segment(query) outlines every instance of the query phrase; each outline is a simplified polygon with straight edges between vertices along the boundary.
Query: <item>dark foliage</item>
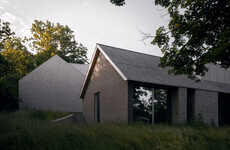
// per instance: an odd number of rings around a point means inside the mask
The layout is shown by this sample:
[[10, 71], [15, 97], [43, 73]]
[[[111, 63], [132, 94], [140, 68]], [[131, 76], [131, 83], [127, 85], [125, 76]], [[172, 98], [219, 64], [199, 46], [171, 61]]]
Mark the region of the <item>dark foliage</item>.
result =
[[170, 20], [167, 27], [162, 26], [156, 30], [156, 34], [152, 43], [154, 45], [158, 45], [164, 55], [161, 59], [161, 67], [171, 67], [170, 72], [177, 74], [187, 74], [189, 77], [194, 78], [205, 75], [207, 69], [205, 65], [209, 63], [217, 64], [224, 68], [228, 68], [230, 65], [230, 1], [228, 0], [155, 0], [155, 4], [167, 9], [170, 17]]
[[0, 50], [1, 52], [4, 46], [4, 41], [10, 37], [15, 34], [15, 33], [11, 31], [10, 24], [9, 22], [5, 22], [0, 19]]
[[121, 6], [125, 5], [125, 0], [110, 0], [111, 2], [112, 3], [116, 5], [117, 6]]

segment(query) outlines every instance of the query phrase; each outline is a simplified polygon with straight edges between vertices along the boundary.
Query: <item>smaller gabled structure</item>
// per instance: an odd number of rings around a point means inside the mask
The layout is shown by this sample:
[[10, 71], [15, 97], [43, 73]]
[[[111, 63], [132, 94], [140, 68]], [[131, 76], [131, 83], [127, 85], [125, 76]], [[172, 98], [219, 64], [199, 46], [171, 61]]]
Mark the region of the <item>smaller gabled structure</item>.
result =
[[20, 110], [27, 109], [38, 109], [52, 111], [75, 112], [82, 112], [82, 101], [80, 98], [80, 91], [88, 68], [88, 64], [74, 64], [65, 62], [62, 58], [57, 55], [55, 55], [45, 62], [38, 67], [30, 73], [19, 80], [19, 97], [21, 101], [20, 104]]

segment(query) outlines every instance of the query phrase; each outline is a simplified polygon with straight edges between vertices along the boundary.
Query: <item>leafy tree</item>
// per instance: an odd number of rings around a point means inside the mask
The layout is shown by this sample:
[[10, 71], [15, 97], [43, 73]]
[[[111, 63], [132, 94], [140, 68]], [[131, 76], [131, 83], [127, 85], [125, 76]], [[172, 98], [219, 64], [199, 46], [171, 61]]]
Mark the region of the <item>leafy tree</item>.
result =
[[111, 2], [112, 3], [116, 5], [117, 6], [121, 6], [125, 5], [125, 0], [110, 0]]
[[1, 49], [0, 54], [0, 111], [10, 111], [14, 110], [18, 108], [18, 80], [32, 69], [33, 67], [32, 55], [28, 52], [21, 39], [17, 37], [15, 37], [13, 32], [11, 32], [10, 25], [11, 24], [7, 23], [3, 22], [4, 23], [0, 23], [0, 45]]
[[87, 48], [85, 47], [81, 44], [76, 42], [73, 32], [68, 26], [64, 26], [58, 23], [56, 24], [52, 23], [49, 21], [44, 22], [42, 21], [35, 20], [33, 24], [31, 29], [32, 37], [30, 40], [32, 41], [32, 47], [37, 53], [37, 63], [40, 64], [42, 63], [54, 55], [57, 54], [63, 58], [65, 60], [70, 63], [86, 63], [87, 61]]
[[18, 107], [18, 97], [17, 99], [18, 94], [17, 92], [18, 88], [18, 84], [17, 82], [19, 78], [17, 75], [17, 74], [12, 73], [9, 68], [11, 68], [11, 64], [6, 60], [4, 56], [0, 53], [0, 111], [13, 110], [17, 109]]
[[0, 77], [0, 111], [4, 110], [5, 111], [9, 111], [16, 110], [18, 107], [18, 101], [19, 103], [18, 96], [18, 80], [25, 75], [34, 68], [32, 56], [27, 50], [25, 46], [23, 44], [20, 38], [14, 37], [10, 37], [4, 41], [4, 51], [1, 52], [0, 57], [0, 72], [1, 70]]
[[0, 111], [12, 111], [18, 109], [18, 101], [19, 103], [18, 96], [18, 82], [19, 76], [18, 78], [17, 74], [7, 74], [7, 76], [1, 77], [0, 78]]
[[5, 51], [2, 52], [2, 56], [7, 60], [10, 65], [8, 65], [8, 72], [12, 74], [17, 74], [17, 75], [19, 78], [24, 76], [25, 75], [33, 69], [34, 69], [34, 63], [32, 54], [28, 52], [26, 47], [23, 44], [20, 38], [15, 37], [11, 37], [5, 41], [4, 48]]
[[8, 61], [4, 58], [5, 57], [1, 55], [1, 54], [0, 52], [0, 78], [1, 78], [7, 75], [8, 71], [8, 63], [9, 65]]
[[[162, 26], [156, 30], [156, 34], [151, 44], [158, 45], [164, 55], [161, 59], [161, 67], [171, 67], [170, 72], [177, 74], [188, 74], [189, 77], [194, 78], [198, 75], [203, 76], [207, 70], [205, 64], [212, 63], [217, 64], [224, 68], [228, 68], [230, 64], [230, 2], [229, 0], [155, 0], [155, 4], [167, 9], [170, 17], [170, 20], [167, 27]], [[120, 1], [113, 1], [113, 3], [119, 5]]]
[[10, 24], [9, 22], [5, 22], [0, 19], [0, 51], [2, 51], [2, 48], [3, 50], [5, 40], [14, 35], [15, 33], [11, 31]]

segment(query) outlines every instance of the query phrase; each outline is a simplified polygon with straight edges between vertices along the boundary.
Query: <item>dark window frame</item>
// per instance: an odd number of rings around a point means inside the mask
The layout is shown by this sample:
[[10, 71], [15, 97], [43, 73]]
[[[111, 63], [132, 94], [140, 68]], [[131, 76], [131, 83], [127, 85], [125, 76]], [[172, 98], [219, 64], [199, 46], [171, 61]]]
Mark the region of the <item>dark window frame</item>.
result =
[[99, 123], [100, 121], [100, 92], [96, 92], [95, 94], [94, 92], [94, 120]]

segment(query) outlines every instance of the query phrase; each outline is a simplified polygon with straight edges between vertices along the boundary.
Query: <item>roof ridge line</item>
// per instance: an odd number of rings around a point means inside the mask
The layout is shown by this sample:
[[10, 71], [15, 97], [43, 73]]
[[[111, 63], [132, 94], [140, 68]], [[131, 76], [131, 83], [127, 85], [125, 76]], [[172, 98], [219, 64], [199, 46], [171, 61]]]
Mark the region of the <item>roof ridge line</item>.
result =
[[161, 58], [160, 56], [152, 55], [153, 54], [148, 54], [140, 52], [138, 52], [128, 49], [126, 49], [118, 47], [111, 46], [98, 43], [96, 44], [99, 45], [100, 45], [109, 47], [118, 49], [123, 51], [127, 51], [140, 54], [144, 55], [148, 55], [149, 56]]

